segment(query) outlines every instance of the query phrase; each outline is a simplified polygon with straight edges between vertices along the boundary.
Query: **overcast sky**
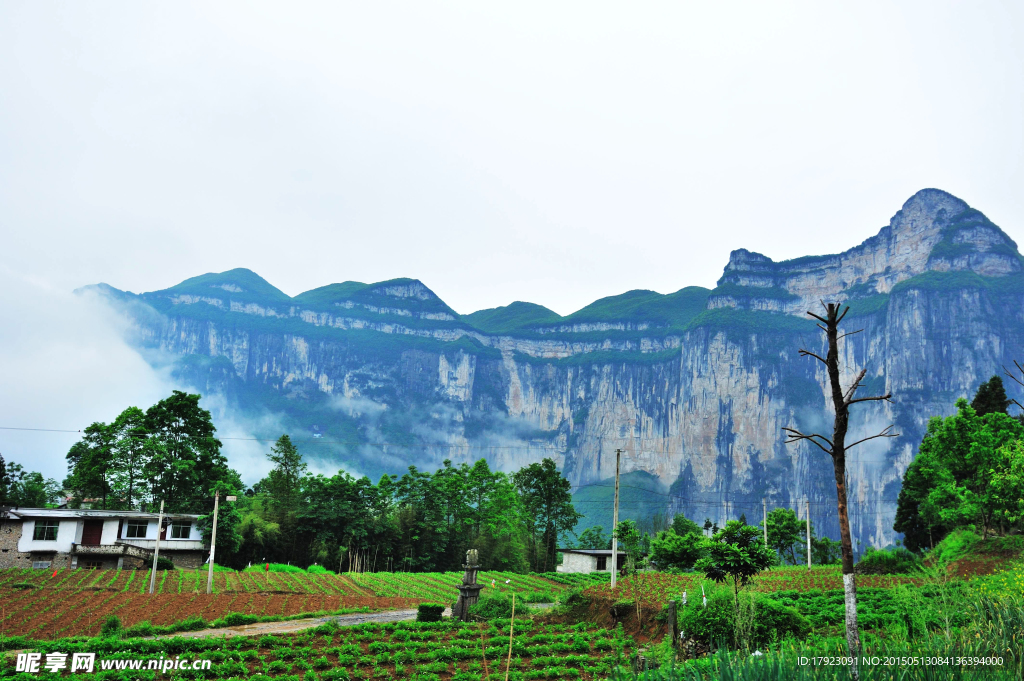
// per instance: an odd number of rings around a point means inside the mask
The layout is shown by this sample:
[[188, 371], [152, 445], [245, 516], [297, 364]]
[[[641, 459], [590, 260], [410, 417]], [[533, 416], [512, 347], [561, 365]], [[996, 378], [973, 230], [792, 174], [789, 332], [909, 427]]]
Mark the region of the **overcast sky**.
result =
[[[67, 295], [75, 287], [102, 281], [132, 291], [156, 290], [201, 273], [248, 266], [290, 295], [336, 281], [418, 277], [460, 313], [527, 299], [566, 314], [600, 297], [642, 287], [668, 293], [687, 285], [714, 286], [732, 249], [749, 248], [779, 259], [845, 250], [877, 232], [917, 189], [936, 186], [961, 197], [1024, 243], [1024, 2], [820, 2], [524, 3], [73, 2], [0, 1], [0, 320], [0, 425], [79, 428], [133, 403], [148, 407], [169, 385], [121, 344], [109, 317]], [[59, 475], [67, 443], [0, 436], [0, 447]]]
[[156, 290], [201, 273], [248, 266], [290, 295], [330, 282], [419, 277], [460, 313], [526, 299], [566, 314], [602, 296], [641, 287], [668, 293], [690, 284], [713, 286], [732, 249], [746, 247], [778, 259], [844, 250], [876, 232], [913, 192], [924, 187], [944, 188], [982, 210], [1018, 240], [1023, 238], [1024, 6], [1021, 2], [745, 3], [278, 3], [7, 2], [0, 3], [0, 211], [4, 267], [64, 290], [99, 281], [135, 291]]

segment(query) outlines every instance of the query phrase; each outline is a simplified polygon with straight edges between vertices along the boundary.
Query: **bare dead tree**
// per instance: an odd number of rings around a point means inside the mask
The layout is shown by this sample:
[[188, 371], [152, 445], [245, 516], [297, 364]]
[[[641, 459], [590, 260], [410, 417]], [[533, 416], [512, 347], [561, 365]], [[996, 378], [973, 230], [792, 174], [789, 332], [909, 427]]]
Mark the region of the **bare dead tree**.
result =
[[[1022, 378], [1019, 378], [1012, 373], [1004, 366], [1004, 371], [1007, 376], [1023, 388], [1024, 386], [1024, 367], [1018, 361], [1014, 360], [1015, 367], [1020, 374]], [[1024, 411], [1024, 405], [1015, 399], [1010, 398], [1010, 402]]]
[[808, 311], [809, 315], [820, 322], [816, 325], [826, 333], [828, 349], [824, 358], [813, 352], [801, 349], [798, 354], [814, 358], [825, 365], [830, 384], [835, 416], [832, 438], [816, 433], [806, 434], [792, 428], [782, 428], [787, 434], [786, 444], [808, 441], [831, 456], [836, 484], [839, 522], [840, 526], [845, 609], [846, 638], [851, 662], [851, 671], [854, 681], [860, 679], [857, 662], [861, 649], [857, 620], [857, 609], [853, 551], [847, 503], [846, 452], [855, 446], [876, 438], [896, 437], [891, 425], [877, 434], [846, 444], [846, 439], [849, 423], [849, 408], [854, 404], [873, 401], [891, 401], [891, 393], [869, 397], [854, 397], [866, 373], [866, 368], [860, 371], [848, 389], [844, 391], [840, 382], [838, 340], [859, 331], [839, 334], [839, 325], [849, 310], [848, 306], [840, 313], [840, 304], [822, 304], [827, 314], [823, 317]]

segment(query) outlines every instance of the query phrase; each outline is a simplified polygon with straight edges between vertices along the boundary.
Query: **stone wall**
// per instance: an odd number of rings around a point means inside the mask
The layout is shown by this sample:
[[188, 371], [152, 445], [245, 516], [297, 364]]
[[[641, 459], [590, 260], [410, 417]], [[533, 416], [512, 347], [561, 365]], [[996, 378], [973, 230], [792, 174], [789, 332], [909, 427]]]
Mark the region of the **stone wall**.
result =
[[587, 573], [596, 571], [597, 558], [593, 555], [564, 552], [562, 564], [557, 567], [557, 572], [578, 573]]

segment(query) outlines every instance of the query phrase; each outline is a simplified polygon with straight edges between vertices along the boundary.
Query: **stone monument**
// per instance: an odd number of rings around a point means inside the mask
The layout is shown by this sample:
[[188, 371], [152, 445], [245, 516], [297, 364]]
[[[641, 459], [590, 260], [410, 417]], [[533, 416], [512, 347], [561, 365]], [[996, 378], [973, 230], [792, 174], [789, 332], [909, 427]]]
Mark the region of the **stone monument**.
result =
[[468, 611], [470, 606], [477, 603], [483, 585], [477, 584], [478, 560], [478, 551], [474, 549], [469, 549], [466, 554], [465, 572], [462, 583], [458, 587], [460, 594], [458, 599], [452, 610], [452, 617], [464, 621], [468, 621], [469, 617]]

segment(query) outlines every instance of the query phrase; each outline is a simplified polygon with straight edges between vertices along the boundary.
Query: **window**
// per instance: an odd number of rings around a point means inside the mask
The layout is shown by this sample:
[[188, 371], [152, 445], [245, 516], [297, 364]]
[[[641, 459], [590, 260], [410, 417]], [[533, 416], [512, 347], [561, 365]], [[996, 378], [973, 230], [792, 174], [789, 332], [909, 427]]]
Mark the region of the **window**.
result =
[[90, 569], [103, 569], [103, 560], [88, 560], [79, 564], [79, 568]]
[[607, 571], [607, 556], [597, 556], [597, 564], [596, 571]]
[[34, 540], [50, 541], [57, 539], [59, 527], [59, 521], [55, 520], [37, 520], [35, 523], [33, 537]]
[[191, 521], [174, 521], [171, 526], [171, 539], [187, 539], [190, 537], [191, 527]]
[[48, 569], [51, 565], [51, 561], [33, 561], [32, 566], [35, 569]]
[[147, 535], [148, 525], [148, 521], [130, 521], [126, 524], [124, 537], [127, 538], [144, 539]]

